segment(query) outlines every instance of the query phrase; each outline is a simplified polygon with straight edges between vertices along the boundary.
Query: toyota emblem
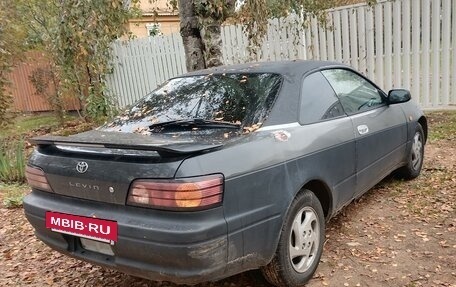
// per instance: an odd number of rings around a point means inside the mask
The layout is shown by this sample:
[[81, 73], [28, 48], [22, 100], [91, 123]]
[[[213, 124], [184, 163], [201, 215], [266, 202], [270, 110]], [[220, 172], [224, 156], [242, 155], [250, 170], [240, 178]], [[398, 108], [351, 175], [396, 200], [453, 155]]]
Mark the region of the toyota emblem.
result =
[[84, 173], [88, 170], [88, 166], [87, 162], [85, 162], [81, 161], [83, 162], [78, 162], [76, 166], [76, 170], [80, 173]]

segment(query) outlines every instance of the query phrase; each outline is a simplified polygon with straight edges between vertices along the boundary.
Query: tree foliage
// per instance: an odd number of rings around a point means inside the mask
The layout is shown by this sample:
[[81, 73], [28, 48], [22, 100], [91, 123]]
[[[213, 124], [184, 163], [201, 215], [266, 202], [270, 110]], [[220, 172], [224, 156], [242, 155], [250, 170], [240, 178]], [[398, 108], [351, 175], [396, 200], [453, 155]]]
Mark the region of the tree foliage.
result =
[[[60, 103], [67, 97], [77, 97], [83, 106], [86, 117], [96, 120], [110, 115], [113, 111], [114, 104], [108, 92], [105, 81], [105, 75], [111, 72], [111, 67], [110, 63], [112, 55], [111, 46], [112, 41], [128, 34], [127, 25], [129, 19], [138, 15], [137, 5], [139, 0], [131, 0], [129, 6], [125, 6], [123, 0], [96, 0], [90, 1], [68, 0], [18, 0], [21, 4], [21, 10], [24, 22], [28, 23], [30, 32], [29, 39], [35, 46], [44, 48], [49, 54], [52, 60], [50, 71], [53, 75], [48, 79], [56, 79], [57, 87], [54, 103]], [[55, 108], [62, 108], [62, 105], [58, 104]]]
[[110, 115], [112, 105], [106, 92], [104, 77], [111, 69], [109, 62], [111, 58], [111, 42], [126, 33], [125, 26], [128, 21], [130, 11], [124, 8], [121, 0], [112, 1], [64, 1], [59, 5], [60, 23], [56, 41], [52, 43], [57, 53], [60, 57], [59, 72], [64, 80], [61, 84], [62, 92], [76, 94], [85, 105], [85, 111], [90, 118], [97, 118]]
[[54, 88], [57, 87], [57, 82], [55, 70], [51, 67], [39, 67], [34, 70], [29, 77], [30, 82], [31, 82], [35, 89], [35, 94], [41, 97], [46, 100], [54, 112], [58, 121], [61, 126], [64, 122], [64, 105], [62, 97], [58, 97], [58, 91]]
[[11, 104], [12, 100], [11, 95], [9, 94], [7, 89], [10, 83], [8, 81], [7, 76], [13, 66], [20, 58], [22, 54], [24, 46], [23, 44], [26, 34], [19, 20], [20, 19], [16, 8], [16, 2], [12, 1], [0, 1], [0, 128], [8, 124], [9, 120], [7, 116], [7, 112]]
[[268, 19], [287, 17], [292, 14], [298, 16], [296, 21], [292, 24], [298, 29], [294, 31], [299, 31], [299, 26], [307, 25], [310, 18], [315, 17], [321, 25], [326, 25], [327, 10], [338, 6], [352, 4], [358, 2], [366, 2], [370, 5], [376, 3], [376, 0], [326, 0], [322, 1], [314, 0], [246, 0], [244, 4], [236, 16], [236, 21], [242, 24], [245, 32], [249, 41], [249, 49], [251, 54], [257, 52], [268, 29]]

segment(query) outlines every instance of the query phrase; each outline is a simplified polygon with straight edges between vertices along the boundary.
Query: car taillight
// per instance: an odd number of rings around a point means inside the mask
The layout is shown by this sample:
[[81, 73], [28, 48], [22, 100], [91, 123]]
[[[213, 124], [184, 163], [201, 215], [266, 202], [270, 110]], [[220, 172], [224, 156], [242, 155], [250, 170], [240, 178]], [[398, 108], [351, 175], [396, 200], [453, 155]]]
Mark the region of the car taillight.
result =
[[130, 189], [127, 201], [127, 204], [131, 205], [169, 209], [178, 209], [182, 210], [195, 209], [206, 209], [222, 202], [223, 190], [223, 175], [211, 175], [207, 176], [169, 180], [135, 180]]
[[45, 176], [45, 173], [40, 169], [35, 167], [27, 166], [26, 165], [25, 173], [28, 184], [33, 188], [34, 188], [45, 191], [52, 192], [52, 190]]

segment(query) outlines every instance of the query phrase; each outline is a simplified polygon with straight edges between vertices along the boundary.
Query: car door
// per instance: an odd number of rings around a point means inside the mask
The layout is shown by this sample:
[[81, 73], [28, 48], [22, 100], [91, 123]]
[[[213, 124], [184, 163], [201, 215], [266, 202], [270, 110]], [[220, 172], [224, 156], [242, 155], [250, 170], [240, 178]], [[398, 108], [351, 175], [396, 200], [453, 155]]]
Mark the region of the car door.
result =
[[316, 178], [322, 179], [330, 186], [333, 191], [333, 197], [334, 209], [337, 210], [350, 201], [354, 194], [354, 186], [356, 182], [355, 149], [355, 138], [353, 132], [352, 120], [345, 114], [341, 104], [333, 89], [323, 75], [319, 71], [305, 77], [302, 84], [300, 116], [299, 120], [303, 127], [304, 132], [303, 136], [303, 140], [311, 141], [311, 145], [315, 146], [315, 150], [319, 150], [315, 155], [315, 159], [310, 167]]
[[330, 69], [322, 72], [329, 82], [338, 96], [345, 111], [352, 120], [356, 139], [356, 165], [357, 175], [356, 182], [355, 197], [360, 195], [376, 184], [387, 175], [402, 162], [405, 152], [405, 147], [407, 136], [406, 117], [399, 105], [387, 105], [384, 93], [369, 81], [360, 75], [348, 69]]

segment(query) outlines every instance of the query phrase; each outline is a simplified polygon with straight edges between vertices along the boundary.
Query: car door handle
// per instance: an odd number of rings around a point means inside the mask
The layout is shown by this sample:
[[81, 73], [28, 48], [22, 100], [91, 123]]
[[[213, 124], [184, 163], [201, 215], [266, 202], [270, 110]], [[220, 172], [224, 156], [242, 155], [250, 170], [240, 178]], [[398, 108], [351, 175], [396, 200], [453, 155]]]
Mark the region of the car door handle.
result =
[[362, 135], [363, 135], [369, 132], [369, 129], [367, 125], [359, 125], [357, 128], [359, 134]]

